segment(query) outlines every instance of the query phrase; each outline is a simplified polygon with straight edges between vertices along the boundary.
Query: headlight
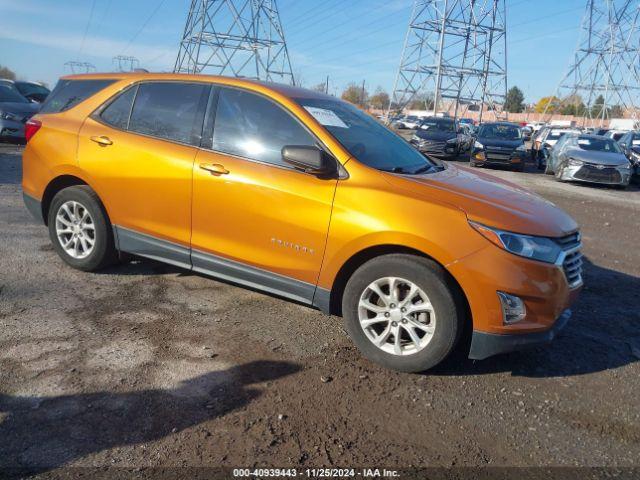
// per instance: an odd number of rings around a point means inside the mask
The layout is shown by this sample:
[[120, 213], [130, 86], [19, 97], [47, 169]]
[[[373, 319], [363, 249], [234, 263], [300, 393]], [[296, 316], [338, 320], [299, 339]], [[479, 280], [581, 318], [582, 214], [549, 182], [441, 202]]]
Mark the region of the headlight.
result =
[[470, 221], [470, 225], [483, 236], [499, 247], [511, 253], [524, 257], [549, 263], [555, 263], [562, 252], [562, 248], [552, 239], [543, 237], [537, 237], [498, 230]]
[[526, 148], [524, 144], [521, 145], [516, 148], [516, 151], [521, 152], [526, 152]]
[[15, 115], [11, 113], [7, 112], [0, 111], [0, 119], [8, 120], [13, 121], [20, 121], [20, 119]]
[[631, 164], [629, 163], [624, 163], [626, 164], [621, 164], [617, 166], [618, 168], [625, 169], [629, 169], [631, 168]]
[[585, 163], [583, 161], [572, 158], [569, 158], [567, 163], [568, 163], [569, 166], [581, 166]]
[[484, 145], [477, 141], [475, 141], [474, 146], [474, 148], [480, 149], [484, 149]]
[[418, 142], [421, 142], [422, 140], [421, 138], [416, 135], [413, 135], [411, 138], [411, 140]]
[[453, 138], [448, 140], [447, 141], [446, 143], [450, 145], [453, 145], [457, 144], [458, 141], [457, 138]]

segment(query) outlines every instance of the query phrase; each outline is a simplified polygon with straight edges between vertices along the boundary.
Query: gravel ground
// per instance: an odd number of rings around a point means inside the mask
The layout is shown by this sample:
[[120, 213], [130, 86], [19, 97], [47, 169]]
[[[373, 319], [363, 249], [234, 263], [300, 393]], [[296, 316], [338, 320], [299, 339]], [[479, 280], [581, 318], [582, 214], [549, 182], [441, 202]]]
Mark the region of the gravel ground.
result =
[[581, 225], [587, 259], [585, 288], [565, 333], [548, 347], [472, 362], [457, 355], [435, 371], [420, 375], [398, 374], [364, 361], [345, 335], [339, 318], [327, 317], [314, 310], [149, 261], [135, 261], [94, 275], [69, 269], [52, 251], [46, 229], [33, 221], [21, 202], [19, 147], [0, 147], [0, 468], [29, 467], [38, 472], [60, 472], [62, 466], [116, 466], [134, 468], [182, 466], [276, 467], [549, 466], [640, 466], [640, 247], [640, 192], [636, 186], [626, 191], [558, 183], [530, 168], [524, 173], [491, 170], [494, 174], [526, 186], [570, 212]]

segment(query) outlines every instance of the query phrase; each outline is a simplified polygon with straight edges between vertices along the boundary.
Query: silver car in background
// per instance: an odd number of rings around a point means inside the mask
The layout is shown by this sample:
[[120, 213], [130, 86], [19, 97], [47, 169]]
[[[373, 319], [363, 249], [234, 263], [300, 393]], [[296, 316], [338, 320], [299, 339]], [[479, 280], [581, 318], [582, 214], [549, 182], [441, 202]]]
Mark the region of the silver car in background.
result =
[[632, 165], [616, 141], [610, 138], [595, 135], [568, 133], [560, 138], [551, 152], [546, 164], [545, 173], [550, 174], [555, 174], [557, 181], [575, 181], [595, 183], [624, 187], [629, 184], [632, 173]]
[[38, 112], [40, 105], [32, 102], [22, 96], [12, 83], [0, 81], [0, 142], [4, 142], [23, 143], [25, 139], [24, 132], [24, 125], [31, 116]]

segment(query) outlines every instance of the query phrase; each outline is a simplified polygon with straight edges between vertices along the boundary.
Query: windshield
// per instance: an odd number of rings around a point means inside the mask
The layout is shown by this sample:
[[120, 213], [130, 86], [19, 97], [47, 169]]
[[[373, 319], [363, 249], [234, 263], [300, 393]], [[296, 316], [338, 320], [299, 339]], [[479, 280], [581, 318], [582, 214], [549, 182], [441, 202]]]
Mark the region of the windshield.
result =
[[12, 86], [0, 84], [0, 102], [28, 103], [31, 103], [16, 91]]
[[519, 127], [511, 125], [489, 124], [485, 124], [480, 126], [478, 133], [478, 137], [490, 139], [511, 140], [517, 140], [521, 139], [521, 131]]
[[573, 143], [583, 150], [592, 151], [597, 151], [615, 153], [622, 153], [622, 151], [618, 144], [614, 141], [610, 139], [601, 139], [585, 137], [578, 137]]
[[50, 92], [46, 87], [36, 84], [29, 83], [23, 82], [16, 82], [16, 86], [19, 91], [24, 95], [38, 94], [47, 96]]
[[368, 115], [348, 103], [337, 100], [321, 98], [296, 98], [297, 103], [303, 107], [322, 125], [355, 157], [361, 162], [369, 166], [380, 170], [398, 173], [416, 174], [437, 171], [439, 168], [416, 150], [410, 144]]
[[447, 132], [454, 132], [456, 131], [455, 127], [455, 123], [450, 121], [445, 121], [431, 120], [429, 119], [424, 121], [420, 124], [420, 128], [426, 130], [432, 131]]

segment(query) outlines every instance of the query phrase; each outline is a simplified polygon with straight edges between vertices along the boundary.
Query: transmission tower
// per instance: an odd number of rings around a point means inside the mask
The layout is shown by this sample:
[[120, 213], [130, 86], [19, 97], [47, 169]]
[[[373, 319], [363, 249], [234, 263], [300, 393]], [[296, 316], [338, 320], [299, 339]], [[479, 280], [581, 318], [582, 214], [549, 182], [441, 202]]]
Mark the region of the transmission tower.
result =
[[[638, 21], [640, 17], [640, 3], [636, 0], [587, 0], [586, 10], [582, 21], [580, 39], [568, 70], [559, 85], [556, 96], [547, 103], [545, 114], [559, 110], [573, 112], [582, 117], [585, 125], [589, 120], [592, 125], [598, 123], [602, 126], [611, 116], [621, 116], [626, 113], [635, 119], [640, 87], [640, 35]], [[573, 106], [573, 109], [565, 110], [567, 106]]]
[[118, 55], [113, 57], [112, 61], [116, 71], [121, 72], [133, 72], [139, 69], [139, 60], [135, 57], [122, 55]]
[[294, 80], [290, 61], [277, 7], [276, 0], [192, 0], [174, 71], [192, 73], [211, 73], [294, 84]]
[[68, 61], [63, 65], [68, 68], [72, 74], [89, 73], [96, 71], [96, 66], [88, 62], [74, 61]]
[[492, 111], [497, 119], [506, 98], [507, 82], [506, 55], [506, 11], [505, 0], [415, 0], [404, 45], [392, 99], [394, 109], [400, 110], [417, 100], [422, 104], [422, 108], [436, 112], [442, 109], [453, 112], [455, 117], [465, 116], [468, 111], [478, 111], [481, 121], [486, 110]]

